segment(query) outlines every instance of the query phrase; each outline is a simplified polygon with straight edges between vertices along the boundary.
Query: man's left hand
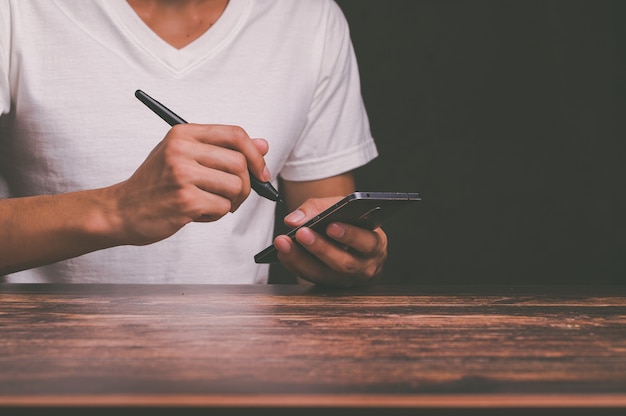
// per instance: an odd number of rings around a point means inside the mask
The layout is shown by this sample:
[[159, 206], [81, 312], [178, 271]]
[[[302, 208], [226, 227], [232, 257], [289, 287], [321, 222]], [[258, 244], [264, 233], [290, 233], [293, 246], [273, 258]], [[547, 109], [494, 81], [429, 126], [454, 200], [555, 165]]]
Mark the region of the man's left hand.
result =
[[[380, 227], [372, 231], [344, 223], [331, 223], [326, 227], [325, 236], [305, 227], [298, 230], [295, 237], [299, 244], [295, 244], [288, 236], [280, 235], [273, 241], [278, 253], [278, 258], [287, 269], [301, 278], [316, 284], [347, 287], [372, 284], [380, 278], [387, 255], [387, 236]], [[285, 224], [291, 227], [297, 227], [338, 201], [340, 198], [310, 198], [294, 211], [285, 217]]]

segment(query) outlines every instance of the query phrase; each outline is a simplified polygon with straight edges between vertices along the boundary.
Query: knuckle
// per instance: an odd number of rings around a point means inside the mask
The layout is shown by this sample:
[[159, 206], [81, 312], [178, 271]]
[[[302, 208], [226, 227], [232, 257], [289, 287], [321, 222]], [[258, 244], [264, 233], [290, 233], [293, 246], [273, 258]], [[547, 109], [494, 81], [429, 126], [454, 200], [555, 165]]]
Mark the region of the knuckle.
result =
[[387, 239], [386, 234], [382, 232], [374, 231], [373, 234], [375, 238], [375, 243], [372, 247], [371, 251], [368, 254], [371, 256], [380, 256], [386, 259], [387, 251]]
[[249, 196], [251, 192], [251, 188], [249, 187], [243, 187], [243, 185], [240, 187], [241, 191], [241, 196], [245, 199]]
[[344, 278], [343, 280], [348, 282], [347, 283], [351, 286], [375, 281], [382, 273], [382, 268], [384, 263], [384, 259], [379, 259], [366, 261], [355, 258], [345, 262], [342, 266], [340, 271]]
[[184, 124], [176, 124], [171, 127], [171, 132], [175, 135], [179, 135], [185, 128]]
[[235, 153], [235, 157], [233, 159], [233, 167], [237, 173], [247, 173], [247, 162], [245, 156], [241, 153]]
[[244, 190], [244, 181], [242, 177], [236, 175], [232, 175], [230, 187], [230, 191], [232, 196], [236, 196], [241, 195]]
[[239, 176], [233, 175], [231, 179], [225, 189], [225, 196], [232, 201], [245, 199], [250, 193], [250, 188], [245, 187], [245, 183], [243, 179]]
[[199, 207], [197, 206], [195, 193], [187, 187], [182, 187], [176, 191], [175, 196], [175, 201], [176, 207], [179, 212], [184, 213], [192, 217], [196, 216], [201, 214]]
[[178, 186], [183, 186], [184, 184], [189, 183], [192, 176], [189, 167], [184, 164], [174, 163], [169, 166], [169, 172], [174, 183], [180, 185]]
[[382, 269], [382, 264], [372, 263], [364, 270], [364, 272], [362, 276], [367, 281], [371, 280], [375, 278], [381, 273]]
[[218, 198], [218, 201], [215, 203], [214, 210], [217, 214], [221, 217], [231, 212], [232, 206], [230, 199], [226, 198]]
[[239, 144], [243, 143], [247, 138], [248, 140], [248, 136], [246, 132], [242, 127], [238, 126], [231, 126], [231, 129], [230, 133], [232, 138], [235, 143]]
[[186, 144], [181, 138], [177, 137], [170, 137], [165, 143], [163, 153], [167, 161], [177, 157], [183, 153], [185, 148]]
[[351, 276], [360, 274], [362, 272], [360, 263], [357, 259], [353, 258], [350, 258], [344, 262], [341, 266], [341, 272], [344, 274]]

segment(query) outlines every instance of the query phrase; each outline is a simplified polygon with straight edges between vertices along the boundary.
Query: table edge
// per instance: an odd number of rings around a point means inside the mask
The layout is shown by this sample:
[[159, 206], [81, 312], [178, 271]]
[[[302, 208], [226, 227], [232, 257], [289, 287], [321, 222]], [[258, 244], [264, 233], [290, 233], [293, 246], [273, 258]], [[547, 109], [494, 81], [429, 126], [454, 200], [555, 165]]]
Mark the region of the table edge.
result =
[[0, 396], [0, 407], [40, 408], [45, 407], [227, 407], [238, 408], [253, 407], [298, 408], [311, 407], [315, 408], [342, 407], [372, 408], [377, 407], [404, 408], [572, 408], [626, 408], [626, 394], [508, 394], [504, 395], [478, 394], [380, 395], [382, 394], [354, 395], [282, 394], [262, 395], [125, 395], [92, 395], [70, 396], [47, 395], [37, 396]]

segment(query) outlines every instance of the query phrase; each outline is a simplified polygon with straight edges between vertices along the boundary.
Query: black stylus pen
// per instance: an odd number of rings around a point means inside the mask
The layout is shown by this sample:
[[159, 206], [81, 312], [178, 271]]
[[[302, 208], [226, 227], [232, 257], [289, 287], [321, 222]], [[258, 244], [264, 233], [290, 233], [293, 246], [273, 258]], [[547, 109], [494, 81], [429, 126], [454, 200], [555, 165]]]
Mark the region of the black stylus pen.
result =
[[[143, 103], [171, 126], [178, 124], [187, 124], [186, 121], [159, 102], [141, 90], [137, 90], [134, 95]], [[270, 182], [262, 182], [250, 173], [251, 188], [259, 195], [267, 199], [274, 201], [283, 202], [283, 201], [276, 189], [272, 185]]]

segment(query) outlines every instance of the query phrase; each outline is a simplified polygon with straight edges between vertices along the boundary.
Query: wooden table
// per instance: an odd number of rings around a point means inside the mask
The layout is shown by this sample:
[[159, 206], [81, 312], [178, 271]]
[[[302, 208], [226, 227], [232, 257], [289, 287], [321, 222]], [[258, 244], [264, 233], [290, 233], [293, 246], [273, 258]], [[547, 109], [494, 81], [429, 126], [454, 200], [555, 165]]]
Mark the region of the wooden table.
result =
[[61, 285], [0, 285], [0, 415], [59, 410], [66, 414], [131, 414], [146, 408], [154, 414], [203, 414], [207, 408], [229, 414], [244, 411], [271, 415], [346, 414], [441, 414], [452, 409], [461, 414], [515, 414], [548, 410], [552, 413], [626, 414], [626, 287], [518, 287], [452, 286], [430, 287], [383, 286], [354, 290], [335, 291], [299, 286]]

